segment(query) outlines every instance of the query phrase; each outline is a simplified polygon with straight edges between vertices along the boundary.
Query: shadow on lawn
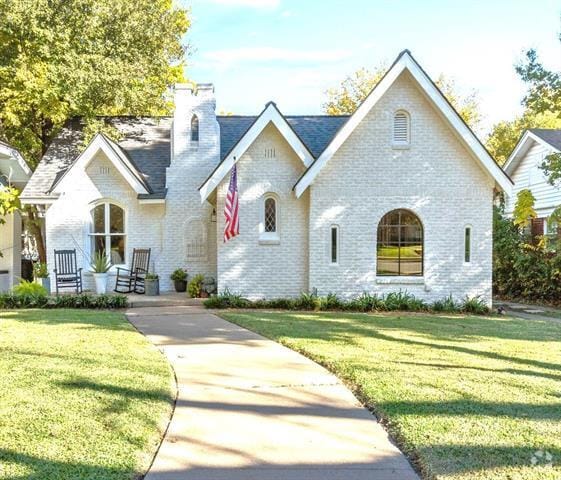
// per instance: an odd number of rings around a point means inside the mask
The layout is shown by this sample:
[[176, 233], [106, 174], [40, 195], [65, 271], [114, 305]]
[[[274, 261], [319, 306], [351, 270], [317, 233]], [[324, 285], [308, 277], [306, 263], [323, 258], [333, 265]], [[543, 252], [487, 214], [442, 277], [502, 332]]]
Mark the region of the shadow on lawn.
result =
[[69, 309], [45, 310], [38, 309], [34, 310], [25, 310], [9, 311], [10, 316], [6, 319], [30, 323], [57, 326], [62, 326], [67, 324], [82, 325], [86, 328], [90, 327], [94, 327], [105, 330], [126, 331], [133, 331], [131, 325], [124, 319], [124, 315], [114, 311], [109, 311], [77, 309]]
[[119, 480], [133, 478], [135, 472], [132, 468], [128, 469], [123, 467], [111, 467], [99, 465], [94, 465], [82, 463], [68, 463], [51, 459], [46, 459], [6, 449], [0, 449], [0, 465], [16, 464], [25, 468], [26, 472], [15, 476], [9, 476], [10, 480], [84, 480], [88, 479]]
[[86, 379], [80, 379], [71, 381], [59, 382], [59, 385], [64, 388], [84, 389], [88, 389], [118, 397], [129, 399], [133, 399], [157, 401], [171, 402], [172, 399], [169, 391], [163, 389], [159, 390], [144, 390], [125, 387], [109, 384], [96, 383]]

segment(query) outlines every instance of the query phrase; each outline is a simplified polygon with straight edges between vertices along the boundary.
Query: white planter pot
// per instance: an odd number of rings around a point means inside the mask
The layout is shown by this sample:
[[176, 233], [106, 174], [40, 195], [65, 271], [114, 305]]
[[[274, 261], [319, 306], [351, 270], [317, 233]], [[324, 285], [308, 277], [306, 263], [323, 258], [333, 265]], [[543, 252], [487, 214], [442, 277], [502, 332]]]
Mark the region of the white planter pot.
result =
[[108, 274], [106, 273], [93, 273], [93, 276], [95, 281], [96, 293], [99, 294], [104, 294], [107, 292], [107, 288]]

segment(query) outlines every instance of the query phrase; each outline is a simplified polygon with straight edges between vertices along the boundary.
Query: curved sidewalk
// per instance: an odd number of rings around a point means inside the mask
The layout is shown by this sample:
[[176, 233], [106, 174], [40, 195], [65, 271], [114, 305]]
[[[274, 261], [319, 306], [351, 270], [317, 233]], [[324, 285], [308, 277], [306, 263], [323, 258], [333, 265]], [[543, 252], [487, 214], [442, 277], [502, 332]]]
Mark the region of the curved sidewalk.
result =
[[335, 377], [314, 362], [276, 343], [228, 322], [198, 307], [173, 306], [130, 309], [127, 313], [129, 320], [166, 354], [177, 375], [179, 393], [175, 411], [166, 436], [145, 480], [360, 480], [419, 480], [403, 455], [389, 440], [385, 431], [375, 419]]

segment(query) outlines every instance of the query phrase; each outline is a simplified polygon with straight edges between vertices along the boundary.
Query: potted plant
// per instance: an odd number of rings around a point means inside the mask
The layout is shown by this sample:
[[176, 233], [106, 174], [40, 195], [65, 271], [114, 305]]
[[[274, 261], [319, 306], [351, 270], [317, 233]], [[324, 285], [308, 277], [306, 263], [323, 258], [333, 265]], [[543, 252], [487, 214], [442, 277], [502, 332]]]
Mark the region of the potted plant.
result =
[[42, 285], [49, 294], [51, 290], [50, 285], [50, 280], [49, 275], [48, 268], [46, 263], [36, 262], [33, 267], [34, 275], [37, 282]]
[[155, 296], [159, 295], [159, 276], [154, 273], [147, 273], [145, 279], [145, 295], [150, 296]]
[[91, 267], [95, 283], [96, 291], [97, 294], [105, 294], [107, 291], [108, 270], [110, 269], [111, 265], [104, 251], [95, 252], [91, 260]]
[[194, 298], [200, 298], [201, 294], [203, 283], [204, 278], [202, 274], [197, 274], [189, 281], [188, 286], [188, 293], [189, 297]]
[[183, 269], [179, 268], [172, 273], [170, 277], [173, 281], [176, 292], [185, 292], [187, 287], [187, 271]]

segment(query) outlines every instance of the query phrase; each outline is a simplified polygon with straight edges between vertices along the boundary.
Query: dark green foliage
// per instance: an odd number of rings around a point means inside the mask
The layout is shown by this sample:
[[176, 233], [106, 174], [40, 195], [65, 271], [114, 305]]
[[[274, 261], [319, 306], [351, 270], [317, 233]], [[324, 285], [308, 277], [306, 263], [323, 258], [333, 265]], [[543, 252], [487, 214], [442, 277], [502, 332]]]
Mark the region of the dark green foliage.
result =
[[558, 301], [561, 297], [561, 252], [557, 243], [543, 239], [535, 244], [529, 243], [529, 239], [515, 226], [511, 220], [504, 218], [500, 210], [496, 209], [494, 215], [494, 244], [493, 267], [493, 284], [494, 292], [503, 297], [542, 301]]
[[353, 311], [364, 312], [387, 311], [410, 311], [421, 312], [428, 311], [458, 313], [464, 312], [479, 314], [489, 313], [489, 307], [478, 297], [467, 297], [461, 302], [455, 300], [450, 296], [430, 304], [406, 291], [392, 292], [385, 296], [379, 296], [365, 292], [358, 297], [348, 300], [341, 299], [336, 295], [331, 293], [323, 298], [314, 293], [303, 293], [295, 299], [286, 298], [262, 299], [252, 301], [227, 291], [204, 300], [204, 307], [211, 309], [242, 308], [249, 309], [287, 310], [310, 311]]
[[77, 295], [56, 295], [48, 296], [44, 294], [20, 293], [12, 292], [10, 293], [0, 294], [0, 309], [29, 308], [55, 308], [96, 309], [120, 309], [128, 307], [128, 301], [126, 296], [109, 294], [103, 295], [96, 295], [85, 293]]

